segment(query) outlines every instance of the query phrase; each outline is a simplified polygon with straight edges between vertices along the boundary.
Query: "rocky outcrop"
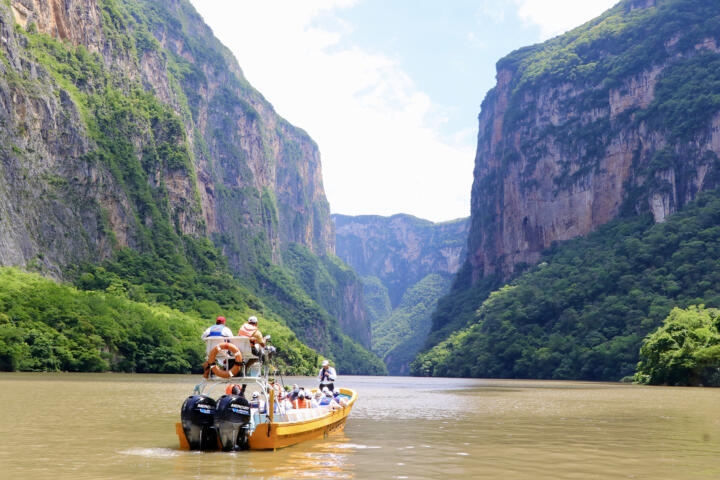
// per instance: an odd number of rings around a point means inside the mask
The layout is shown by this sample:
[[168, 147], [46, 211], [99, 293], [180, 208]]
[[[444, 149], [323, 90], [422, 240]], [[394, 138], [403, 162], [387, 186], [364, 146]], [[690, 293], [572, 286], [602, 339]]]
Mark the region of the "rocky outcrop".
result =
[[[650, 212], [658, 223], [693, 199], [700, 190], [718, 187], [720, 143], [720, 118], [717, 104], [711, 101], [710, 82], [717, 76], [718, 44], [717, 22], [720, 17], [720, 5], [697, 1], [623, 1], [599, 18], [554, 40], [517, 51], [498, 62], [497, 85], [485, 98], [479, 118], [479, 134], [471, 205], [472, 219], [467, 252], [474, 280], [493, 275], [506, 280], [520, 265], [537, 263], [542, 251], [555, 242], [582, 236], [620, 215]], [[673, 20], [673, 28], [659, 29]], [[691, 106], [704, 97], [702, 106]]]
[[16, 22], [26, 29], [32, 24], [40, 31], [62, 40], [66, 40], [76, 45], [82, 44], [92, 51], [100, 51], [103, 45], [101, 13], [96, 1], [82, 2], [75, 0], [12, 0], [11, 7]]
[[[106, 254], [110, 246], [102, 233], [102, 219], [99, 214], [99, 205], [115, 197], [113, 216], [120, 217], [128, 215], [123, 195], [116, 188], [108, 172], [84, 158], [91, 146], [80, 112], [68, 93], [59, 87], [48, 72], [29, 61], [24, 46], [26, 40], [15, 32], [12, 13], [5, 7], [0, 7], [0, 37], [3, 61], [0, 65], [0, 173], [0, 264], [30, 266], [41, 269], [56, 277], [62, 276], [60, 266], [79, 260]], [[120, 230], [117, 237], [123, 238]]]
[[373, 276], [379, 278], [386, 287], [393, 307], [397, 306], [406, 290], [431, 273], [451, 275], [457, 272], [465, 257], [465, 248], [468, 226], [468, 218], [448, 222], [436, 223], [403, 214], [386, 217], [369, 215], [361, 216], [348, 216], [335, 214], [331, 216], [335, 223], [336, 243], [336, 254], [362, 276]]

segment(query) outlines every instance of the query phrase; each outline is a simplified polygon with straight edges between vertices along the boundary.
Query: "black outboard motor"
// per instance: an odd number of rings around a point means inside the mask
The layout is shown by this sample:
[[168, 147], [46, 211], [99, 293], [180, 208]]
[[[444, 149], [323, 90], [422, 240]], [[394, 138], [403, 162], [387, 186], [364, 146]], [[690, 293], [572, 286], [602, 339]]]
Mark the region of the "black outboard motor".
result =
[[217, 436], [214, 426], [214, 416], [216, 408], [216, 401], [210, 397], [203, 395], [195, 395], [187, 398], [183, 404], [181, 411], [181, 418], [183, 430], [190, 446], [190, 450], [208, 450], [217, 448]]
[[218, 433], [224, 451], [247, 449], [248, 445], [250, 414], [250, 404], [244, 397], [237, 395], [223, 395], [218, 401], [214, 416], [215, 426]]

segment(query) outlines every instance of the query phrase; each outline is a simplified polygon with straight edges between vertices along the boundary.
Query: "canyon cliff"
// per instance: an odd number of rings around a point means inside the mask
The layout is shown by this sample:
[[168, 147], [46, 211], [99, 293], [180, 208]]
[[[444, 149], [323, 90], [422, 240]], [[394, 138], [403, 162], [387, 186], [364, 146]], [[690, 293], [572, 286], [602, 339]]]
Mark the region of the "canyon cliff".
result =
[[663, 324], [674, 307], [686, 308], [696, 304], [719, 307], [717, 250], [720, 170], [720, 3], [701, 0], [623, 0], [599, 17], [554, 39], [513, 52], [497, 63], [497, 85], [486, 95], [479, 117], [478, 145], [471, 204], [471, 220], [467, 259], [432, 316], [432, 330], [424, 348], [410, 366], [413, 373], [423, 375], [522, 378], [617, 380], [634, 375], [643, 339]]
[[472, 195], [472, 220], [468, 249], [473, 281], [493, 275], [505, 280], [521, 265], [534, 265], [550, 244], [584, 235], [620, 215], [650, 212], [658, 223], [696, 197], [699, 191], [716, 187], [720, 179], [720, 126], [715, 89], [717, 73], [713, 70], [719, 59], [717, 22], [720, 4], [687, 0], [624, 0], [600, 17], [557, 38], [514, 52], [497, 63], [497, 86], [487, 94], [480, 113], [478, 143]]
[[437, 223], [402, 214], [386, 217], [369, 215], [353, 216], [332, 214], [335, 225], [337, 255], [361, 275], [363, 280], [365, 309], [372, 326], [372, 348], [385, 362], [390, 373], [396, 375], [408, 375], [410, 363], [425, 341], [431, 325], [430, 316], [439, 298], [447, 293], [452, 276], [458, 271], [465, 257], [469, 218]]
[[[267, 300], [311, 347], [330, 353], [333, 344], [344, 344], [338, 329], [343, 326], [357, 341], [369, 345], [370, 327], [363, 311], [360, 280], [351, 273], [329, 281], [327, 291], [300, 291], [292, 278], [298, 276], [284, 261], [285, 252], [299, 245], [320, 262], [334, 262], [334, 234], [322, 182], [320, 155], [317, 145], [306, 133], [278, 116], [269, 102], [247, 82], [233, 55], [217, 39], [186, 0], [141, 1], [125, 0], [14, 0], [0, 6], [0, 145], [0, 265], [21, 266], [59, 279], [68, 278], [80, 265], [112, 260], [118, 250], [191, 254], [183, 238], [210, 238], [226, 258], [230, 269], [244, 285]], [[325, 323], [310, 327], [297, 318], [298, 308], [307, 312], [306, 293]], [[323, 307], [339, 299], [330, 316]]]

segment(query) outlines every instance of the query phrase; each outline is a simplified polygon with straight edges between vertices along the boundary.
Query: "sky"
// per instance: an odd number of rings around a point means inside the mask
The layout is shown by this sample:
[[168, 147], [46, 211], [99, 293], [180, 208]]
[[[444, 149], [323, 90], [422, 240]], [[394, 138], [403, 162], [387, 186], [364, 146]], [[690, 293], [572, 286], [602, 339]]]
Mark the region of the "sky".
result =
[[515, 49], [551, 38], [592, 19], [614, 5], [618, 0], [190, 0], [219, 39], [233, 52], [250, 83], [263, 94], [281, 116], [307, 132], [318, 144], [322, 158], [324, 187], [333, 213], [391, 215], [402, 212], [437, 222], [468, 216], [477, 138], [477, 118], [484, 95], [495, 85], [495, 63]]

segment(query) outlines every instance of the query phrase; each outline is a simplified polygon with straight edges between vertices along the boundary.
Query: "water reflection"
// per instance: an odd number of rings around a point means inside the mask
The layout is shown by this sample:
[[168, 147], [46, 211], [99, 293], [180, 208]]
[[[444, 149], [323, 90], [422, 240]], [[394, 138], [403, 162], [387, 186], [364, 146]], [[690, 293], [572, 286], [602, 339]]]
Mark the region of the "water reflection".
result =
[[275, 468], [275, 476], [282, 478], [332, 478], [345, 479], [354, 478], [354, 466], [350, 461], [349, 448], [343, 448], [343, 444], [337, 444], [338, 436], [342, 437], [339, 441], [348, 441], [343, 435], [335, 435], [332, 440], [327, 440], [316, 446], [313, 451], [294, 451], [290, 454], [289, 463]]

